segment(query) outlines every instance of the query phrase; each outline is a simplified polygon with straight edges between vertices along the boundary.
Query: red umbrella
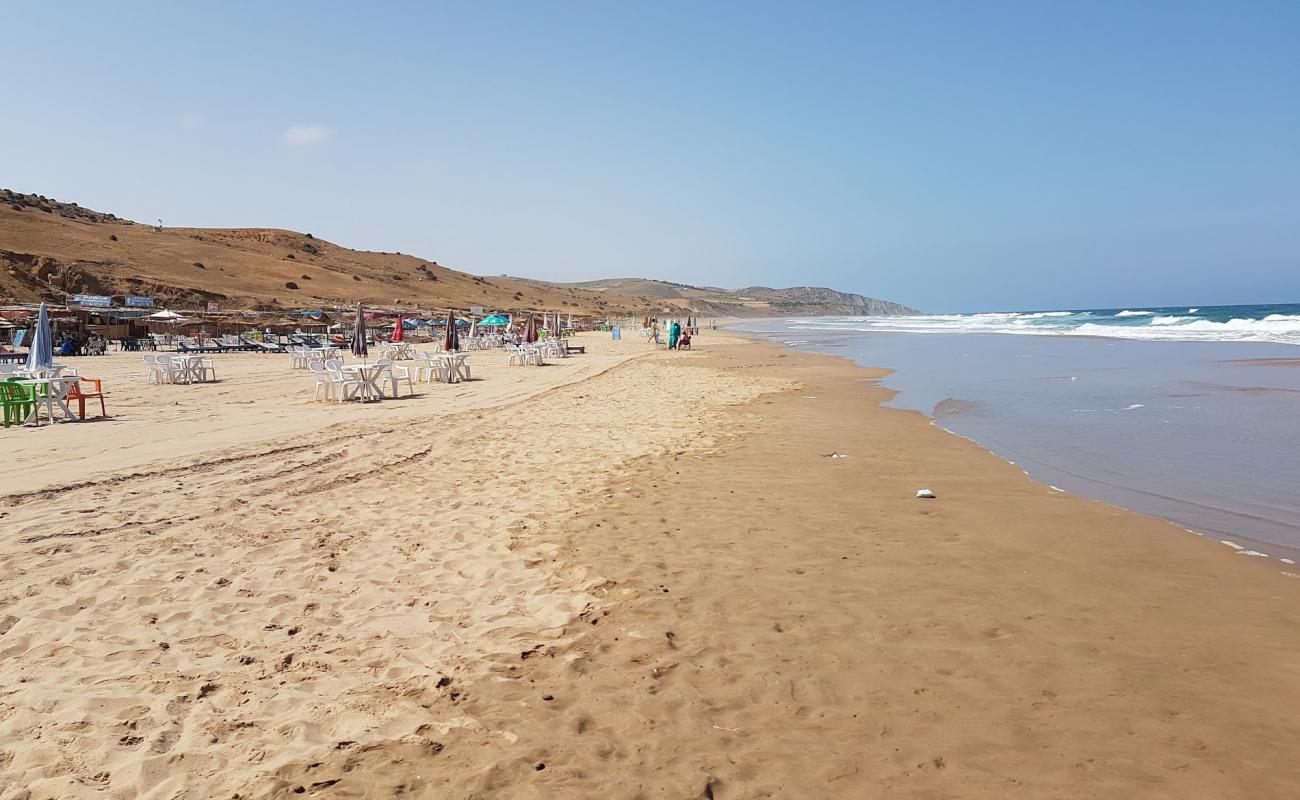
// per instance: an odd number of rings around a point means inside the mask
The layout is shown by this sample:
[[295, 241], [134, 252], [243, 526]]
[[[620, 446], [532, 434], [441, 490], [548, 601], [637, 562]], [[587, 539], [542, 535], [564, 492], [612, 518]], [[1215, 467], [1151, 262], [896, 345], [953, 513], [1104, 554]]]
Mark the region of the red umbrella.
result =
[[535, 343], [538, 339], [538, 334], [536, 320], [533, 313], [530, 311], [523, 335], [523, 340], [527, 343]]
[[396, 325], [393, 333], [390, 340], [395, 343], [403, 342], [403, 320], [400, 314], [396, 318]]

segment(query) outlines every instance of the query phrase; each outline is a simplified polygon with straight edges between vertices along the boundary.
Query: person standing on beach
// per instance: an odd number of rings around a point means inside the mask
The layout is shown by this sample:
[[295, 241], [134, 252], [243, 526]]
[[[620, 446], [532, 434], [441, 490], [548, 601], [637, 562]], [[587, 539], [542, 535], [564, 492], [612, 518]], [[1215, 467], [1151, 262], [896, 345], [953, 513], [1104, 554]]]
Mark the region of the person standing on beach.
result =
[[681, 332], [681, 324], [677, 321], [672, 321], [669, 326], [669, 341], [668, 346], [670, 350], [676, 349]]

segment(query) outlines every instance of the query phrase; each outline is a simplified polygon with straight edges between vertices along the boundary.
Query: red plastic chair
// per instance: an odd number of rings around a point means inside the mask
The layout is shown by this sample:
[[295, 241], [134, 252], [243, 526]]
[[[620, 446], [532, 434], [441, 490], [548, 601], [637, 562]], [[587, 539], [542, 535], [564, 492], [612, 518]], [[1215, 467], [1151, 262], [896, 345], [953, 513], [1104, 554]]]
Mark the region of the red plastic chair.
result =
[[[86, 400], [99, 399], [101, 406], [101, 416], [107, 417], [104, 396], [100, 379], [83, 378], [79, 379], [67, 395], [65, 399], [69, 401], [77, 401], [79, 408], [78, 415], [83, 421], [86, 417]], [[88, 390], [93, 383], [93, 392]]]

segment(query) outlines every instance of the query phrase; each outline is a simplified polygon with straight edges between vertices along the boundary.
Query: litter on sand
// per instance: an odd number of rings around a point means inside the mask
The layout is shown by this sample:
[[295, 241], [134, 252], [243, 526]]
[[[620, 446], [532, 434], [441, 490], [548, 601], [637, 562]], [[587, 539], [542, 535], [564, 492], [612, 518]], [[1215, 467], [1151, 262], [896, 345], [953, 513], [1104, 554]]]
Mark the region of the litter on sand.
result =
[[917, 498], [934, 499], [936, 496], [931, 490], [926, 488], [918, 489], [915, 495]]
[[841, 454], [837, 452], [833, 452], [828, 454], [823, 454], [823, 457], [826, 457], [834, 459], [844, 458], [848, 456]]

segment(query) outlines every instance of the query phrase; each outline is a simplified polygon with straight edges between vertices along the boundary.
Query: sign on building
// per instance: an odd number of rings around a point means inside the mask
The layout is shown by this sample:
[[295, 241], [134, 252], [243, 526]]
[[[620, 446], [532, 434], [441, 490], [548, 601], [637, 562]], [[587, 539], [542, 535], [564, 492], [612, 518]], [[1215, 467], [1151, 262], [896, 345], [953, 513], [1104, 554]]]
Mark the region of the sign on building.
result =
[[470, 315], [481, 316], [484, 312], [484, 307], [480, 306], [472, 306], [470, 309]]
[[76, 294], [71, 297], [69, 304], [87, 308], [111, 308], [111, 298], [107, 296], [90, 295]]
[[154, 308], [154, 303], [151, 297], [137, 296], [127, 295], [125, 299], [126, 306], [130, 308]]

